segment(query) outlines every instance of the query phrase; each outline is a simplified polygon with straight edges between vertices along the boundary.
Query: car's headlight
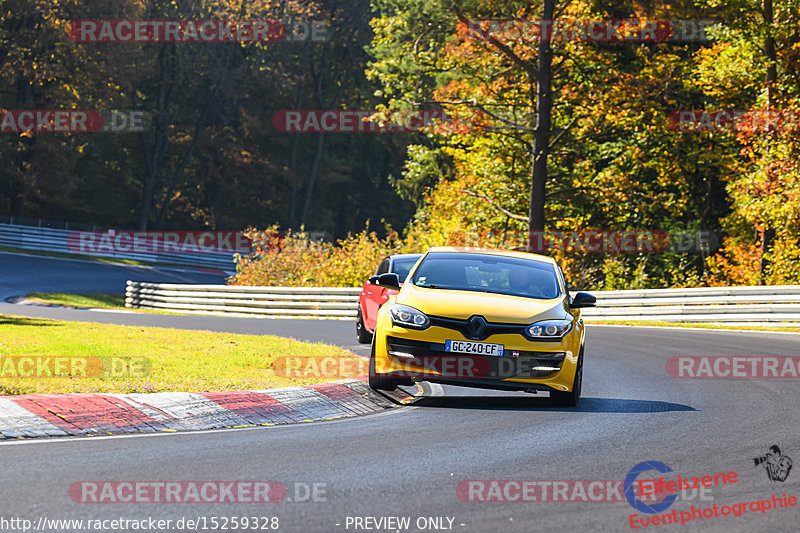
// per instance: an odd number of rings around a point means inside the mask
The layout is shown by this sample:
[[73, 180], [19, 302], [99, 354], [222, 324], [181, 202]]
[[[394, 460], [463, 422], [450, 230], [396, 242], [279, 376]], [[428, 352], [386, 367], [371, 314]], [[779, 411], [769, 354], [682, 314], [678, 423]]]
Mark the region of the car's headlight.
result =
[[416, 329], [424, 329], [428, 327], [430, 323], [429, 318], [422, 312], [414, 308], [400, 304], [393, 303], [388, 305], [388, 313], [394, 325]]
[[525, 330], [527, 336], [533, 339], [548, 340], [558, 340], [562, 338], [571, 331], [574, 322], [568, 318], [563, 320], [548, 320], [537, 322], [529, 326]]

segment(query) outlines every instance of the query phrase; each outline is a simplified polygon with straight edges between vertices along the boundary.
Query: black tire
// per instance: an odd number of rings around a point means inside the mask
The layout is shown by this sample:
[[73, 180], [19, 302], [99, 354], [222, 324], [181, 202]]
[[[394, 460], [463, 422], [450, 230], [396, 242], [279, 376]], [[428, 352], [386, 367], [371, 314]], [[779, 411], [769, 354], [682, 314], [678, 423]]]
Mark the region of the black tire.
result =
[[584, 353], [583, 347], [581, 347], [578, 363], [571, 392], [566, 392], [550, 391], [550, 399], [551, 405], [558, 407], [576, 407], [579, 402], [581, 393], [582, 383], [583, 351]]
[[356, 330], [358, 342], [362, 344], [366, 344], [370, 343], [373, 337], [366, 328], [363, 321], [362, 312], [359, 305], [358, 314], [357, 312]]
[[399, 384], [398, 380], [384, 377], [380, 374], [376, 373], [375, 343], [373, 338], [370, 360], [369, 367], [369, 378], [368, 383], [370, 388], [376, 390], [395, 391]]

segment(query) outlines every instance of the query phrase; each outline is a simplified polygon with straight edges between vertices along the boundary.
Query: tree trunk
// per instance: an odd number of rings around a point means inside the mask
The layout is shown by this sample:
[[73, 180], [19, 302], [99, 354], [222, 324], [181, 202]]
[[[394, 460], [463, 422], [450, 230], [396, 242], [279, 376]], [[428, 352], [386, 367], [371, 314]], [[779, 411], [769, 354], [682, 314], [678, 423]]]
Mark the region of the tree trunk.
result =
[[[771, 114], [774, 104], [775, 96], [774, 92], [777, 79], [777, 60], [772, 25], [774, 20], [774, 16], [772, 0], [763, 0], [763, 16], [767, 32], [764, 44], [764, 50], [768, 64], [765, 81], [767, 89], [767, 113]], [[761, 255], [759, 267], [759, 281], [763, 286], [766, 282], [766, 271], [769, 265], [767, 255], [771, 249], [775, 231], [767, 226], [765, 222], [761, 235]], [[765, 158], [767, 163], [767, 182], [772, 180], [772, 171], [769, 164], [770, 152], [770, 142], [775, 131], [769, 131], [767, 141]]]
[[[290, 184], [291, 191], [291, 195], [289, 219], [289, 227], [295, 229], [299, 229], [300, 225], [299, 206], [300, 205], [299, 194], [302, 189], [302, 185], [298, 186], [295, 182], [295, 178], [298, 176], [297, 157], [302, 134], [299, 131], [294, 134], [290, 156], [290, 171], [292, 180]], [[298, 89], [298, 95], [295, 110], [298, 111], [302, 110], [304, 85], [300, 83]]]
[[[33, 139], [25, 140], [19, 138], [15, 164], [18, 173], [15, 180], [12, 176], [10, 187], [10, 216], [15, 217], [24, 218], [25, 214], [29, 185], [26, 179], [28, 172], [28, 161], [31, 159]], [[30, 105], [32, 87], [30, 81], [21, 75], [17, 80], [17, 89], [16, 100], [18, 109], [28, 109]]]
[[315, 183], [319, 172], [319, 167], [324, 151], [324, 144], [325, 132], [319, 132], [317, 139], [317, 146], [315, 155], [304, 190], [305, 196], [303, 202], [303, 207], [300, 216], [300, 225], [302, 226], [306, 224], [307, 218], [311, 205]]
[[532, 161], [529, 220], [530, 243], [534, 244], [533, 232], [540, 232], [545, 230], [545, 204], [547, 173], [547, 165], [551, 128], [551, 117], [553, 101], [552, 92], [552, 50], [550, 40], [552, 33], [552, 26], [545, 26], [552, 23], [554, 12], [554, 0], [544, 0], [542, 21], [543, 26], [538, 48], [538, 64], [536, 84], [536, 125], [532, 150]]
[[[140, 132], [140, 138], [145, 164], [145, 172], [143, 178], [142, 193], [138, 228], [141, 232], [147, 230], [153, 202], [156, 181], [168, 146], [168, 130], [170, 106], [172, 102], [176, 83], [177, 68], [178, 68], [174, 45], [168, 45], [159, 53], [159, 65], [162, 83], [159, 90], [158, 107], [155, 118], [152, 144], [148, 140], [146, 132]], [[134, 108], [138, 108], [135, 97], [136, 93], [136, 88], [131, 92], [134, 96]]]

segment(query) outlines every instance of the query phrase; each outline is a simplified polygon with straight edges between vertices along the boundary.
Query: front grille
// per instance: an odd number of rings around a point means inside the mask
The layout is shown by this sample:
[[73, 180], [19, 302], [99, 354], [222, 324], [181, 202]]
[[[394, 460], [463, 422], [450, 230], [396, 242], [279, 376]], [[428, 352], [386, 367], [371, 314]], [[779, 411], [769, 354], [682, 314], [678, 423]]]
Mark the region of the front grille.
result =
[[[486, 375], [481, 377], [491, 377], [501, 379], [513, 377], [545, 377], [560, 370], [566, 354], [562, 352], [541, 352], [522, 350], [513, 350], [505, 349], [503, 356], [493, 356], [475, 355], [451, 352], [446, 352], [444, 344], [388, 336], [387, 341], [389, 354], [401, 362], [411, 357], [424, 366], [435, 368], [445, 359], [470, 358]], [[538, 367], [547, 369], [545, 370], [533, 370]]]
[[429, 316], [431, 326], [436, 326], [457, 331], [461, 333], [464, 337], [474, 340], [484, 340], [492, 335], [501, 334], [519, 334], [524, 336], [524, 331], [527, 325], [494, 323], [486, 322], [482, 332], [476, 335], [470, 329], [470, 319], [465, 320], [448, 318], [433, 316]]

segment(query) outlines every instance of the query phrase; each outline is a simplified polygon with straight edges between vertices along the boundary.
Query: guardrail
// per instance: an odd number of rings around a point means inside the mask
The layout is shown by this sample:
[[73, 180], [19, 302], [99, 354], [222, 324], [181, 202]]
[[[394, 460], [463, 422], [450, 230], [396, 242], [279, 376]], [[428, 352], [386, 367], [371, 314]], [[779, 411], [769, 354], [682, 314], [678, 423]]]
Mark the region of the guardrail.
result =
[[259, 287], [245, 286], [168, 284], [127, 281], [126, 307], [155, 309], [192, 314], [223, 314], [237, 316], [260, 316], [274, 318], [300, 318], [355, 319], [361, 288]]
[[651, 320], [671, 322], [748, 323], [768, 322], [777, 325], [783, 323], [800, 324], [800, 285], [783, 286], [723, 287], [675, 289], [602, 291], [593, 292], [597, 297], [597, 307], [583, 310], [582, 315], [587, 322], [602, 320]]
[[69, 247], [67, 238], [74, 231], [41, 227], [22, 226], [5, 224], [0, 223], [0, 246], [4, 246], [26, 250], [34, 250], [54, 252], [73, 255], [91, 255], [99, 257], [135, 260], [146, 262], [196, 266], [220, 269], [230, 271], [235, 271], [235, 265], [232, 253], [223, 251], [202, 253], [179, 253], [122, 251], [87, 254], [78, 254]]
[[[654, 320], [672, 322], [751, 323], [800, 323], [800, 286], [759, 286], [743, 287], [602, 291], [592, 292], [598, 297], [597, 308], [583, 309], [583, 317], [588, 322], [603, 320]], [[259, 316], [275, 318], [319, 318], [352, 320], [356, 315], [361, 288], [313, 288], [164, 284], [128, 281], [126, 295], [126, 307], [154, 309], [194, 314], [228, 314], [238, 316]]]

